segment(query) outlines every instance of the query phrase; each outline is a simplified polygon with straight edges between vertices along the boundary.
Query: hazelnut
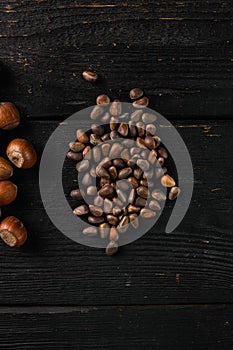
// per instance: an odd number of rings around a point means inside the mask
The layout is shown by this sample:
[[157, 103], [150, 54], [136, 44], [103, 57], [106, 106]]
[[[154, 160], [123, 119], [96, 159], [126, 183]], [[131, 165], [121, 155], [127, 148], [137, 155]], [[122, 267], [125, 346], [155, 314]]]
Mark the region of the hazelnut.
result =
[[9, 144], [7, 148], [6, 153], [9, 159], [15, 166], [19, 168], [26, 169], [30, 168], [35, 164], [37, 160], [37, 156], [34, 148], [32, 144], [28, 141], [24, 139], [13, 139]]
[[10, 130], [15, 128], [19, 125], [20, 121], [20, 115], [18, 110], [14, 104], [10, 102], [4, 102], [0, 103], [0, 128], [4, 130]]
[[11, 164], [7, 160], [2, 157], [0, 157], [0, 180], [3, 181], [1, 180], [6, 180], [10, 178], [13, 174], [13, 168]]
[[22, 246], [25, 242], [27, 238], [27, 231], [25, 227], [22, 222], [13, 216], [11, 216], [6, 218], [1, 222], [0, 227], [0, 236], [5, 243], [9, 246], [12, 247], [18, 247]]
[[9, 204], [15, 200], [17, 196], [17, 186], [10, 181], [1, 181], [0, 184], [0, 206], [4, 206]]

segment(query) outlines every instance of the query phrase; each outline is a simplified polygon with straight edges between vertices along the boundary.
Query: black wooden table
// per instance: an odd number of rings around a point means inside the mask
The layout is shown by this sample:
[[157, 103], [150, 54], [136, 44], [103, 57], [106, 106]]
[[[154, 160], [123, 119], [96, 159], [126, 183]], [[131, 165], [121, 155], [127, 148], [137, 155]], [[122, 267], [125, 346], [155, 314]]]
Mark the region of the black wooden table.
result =
[[[29, 230], [29, 241], [20, 249], [11, 249], [0, 242], [0, 349], [154, 349], [163, 350], [218, 349], [233, 349], [233, 209], [233, 163], [232, 159], [233, 141], [233, 9], [231, 0], [141, 1], [40, 0], [0, 1], [0, 99], [14, 101], [26, 117], [18, 129], [1, 135], [1, 153], [3, 154], [8, 141], [16, 136], [30, 138], [41, 155], [48, 138], [62, 120], [76, 111], [93, 104], [98, 93], [106, 92], [112, 97], [127, 101], [129, 88], [141, 86], [151, 100], [151, 107], [159, 111], [175, 125], [186, 143], [192, 157], [195, 179], [193, 199], [185, 219], [172, 234], [158, 233], [153, 229], [141, 239], [121, 249], [119, 254], [113, 258], [106, 257], [103, 251], [76, 244], [61, 234], [51, 223], [44, 210], [40, 197], [38, 181], [38, 167], [26, 172], [16, 171], [13, 180], [19, 185], [19, 195], [16, 202], [3, 210], [3, 216], [13, 214], [22, 219]], [[100, 82], [93, 86], [82, 79], [81, 72], [89, 67], [100, 74]]]

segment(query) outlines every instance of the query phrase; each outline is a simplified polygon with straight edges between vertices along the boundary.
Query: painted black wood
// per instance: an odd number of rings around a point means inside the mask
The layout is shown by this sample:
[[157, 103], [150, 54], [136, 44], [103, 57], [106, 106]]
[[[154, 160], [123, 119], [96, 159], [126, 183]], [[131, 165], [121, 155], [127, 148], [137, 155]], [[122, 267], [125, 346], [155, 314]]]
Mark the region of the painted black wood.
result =
[[[169, 205], [157, 226], [142, 238], [130, 245], [121, 248], [119, 254], [113, 258], [106, 257], [102, 250], [82, 246], [71, 241], [60, 233], [50, 222], [44, 210], [40, 197], [38, 182], [38, 168], [24, 171], [16, 171], [12, 180], [19, 185], [19, 196], [16, 202], [3, 210], [3, 216], [14, 214], [23, 220], [29, 231], [29, 242], [20, 249], [10, 249], [1, 242], [0, 305], [75, 305], [90, 304], [94, 305], [129, 304], [156, 304], [233, 302], [232, 292], [233, 278], [232, 197], [233, 196], [232, 181], [233, 166], [230, 159], [231, 155], [233, 126], [230, 121], [210, 121], [204, 125], [202, 121], [192, 120], [187, 122], [177, 121], [176, 126], [184, 139], [190, 152], [194, 166], [195, 184], [193, 199], [189, 210], [181, 225], [171, 234], [165, 234], [163, 230], [170, 211]], [[32, 139], [40, 155], [48, 138], [59, 122], [31, 121], [25, 123], [17, 130], [3, 133], [1, 137], [2, 151], [10, 139], [17, 135]], [[74, 186], [71, 166], [64, 169], [65, 193]]]
[[[23, 248], [12, 250], [0, 242], [0, 348], [23, 349], [141, 349], [177, 350], [198, 349], [232, 349], [232, 305], [195, 305], [202, 303], [232, 303], [233, 274], [232, 205], [232, 134], [233, 52], [232, 39], [233, 9], [231, 0], [221, 1], [174, 1], [130, 0], [126, 2], [113, 0], [103, 1], [82, 0], [77, 2], [54, 0], [18, 1], [0, 1], [0, 100], [10, 100], [16, 102], [23, 112], [34, 118], [51, 121], [29, 121], [13, 132], [2, 133], [0, 153], [3, 154], [8, 141], [15, 136], [27, 137], [35, 143], [38, 153], [41, 153], [49, 136], [63, 117], [92, 104], [99, 93], [106, 92], [112, 97], [128, 101], [128, 90], [135, 86], [141, 86], [150, 98], [152, 107], [168, 117], [177, 119], [175, 123], [190, 151], [194, 165], [195, 177], [194, 195], [189, 211], [181, 225], [170, 235], [165, 235], [163, 229], [172, 208], [168, 206], [157, 226], [141, 239], [121, 249], [115, 258], [107, 258], [103, 251], [78, 245], [62, 235], [50, 222], [41, 203], [38, 184], [38, 167], [24, 172], [16, 171], [13, 180], [19, 185], [19, 196], [16, 202], [3, 210], [3, 216], [14, 214], [24, 221], [29, 231], [29, 240]], [[81, 76], [82, 71], [88, 68], [95, 70], [100, 76], [99, 82], [94, 86], [84, 81]], [[67, 194], [70, 186], [73, 169], [66, 163], [63, 180]], [[185, 306], [168, 304], [191, 304]]]
[[[9, 99], [21, 104], [30, 116], [59, 116], [68, 115], [79, 109], [93, 104], [98, 93], [106, 92], [113, 98], [119, 97], [127, 102], [129, 89], [135, 86], [142, 86], [152, 101], [151, 106], [170, 117], [179, 115], [184, 118], [192, 116], [205, 117], [211, 116], [218, 118], [232, 115], [233, 72], [232, 19], [233, 9], [231, 0], [223, 1], [192, 0], [182, 1], [130, 1], [126, 2], [117, 0], [101, 1], [82, 0], [78, 2], [56, 0], [52, 2], [47, 0], [1, 2], [0, 41], [0, 64], [2, 71], [0, 78], [0, 95], [2, 100]], [[100, 76], [100, 81], [96, 86], [86, 83], [81, 76], [82, 71], [88, 68], [96, 70]]]
[[38, 350], [45, 349], [88, 349], [157, 350], [204, 350], [208, 349], [217, 350], [232, 350], [233, 342], [232, 338], [233, 324], [232, 306], [202, 305], [204, 306], [171, 306], [167, 307], [161, 306], [105, 307], [36, 308], [20, 308], [0, 309], [0, 349], [6, 349], [29, 350], [34, 349]]

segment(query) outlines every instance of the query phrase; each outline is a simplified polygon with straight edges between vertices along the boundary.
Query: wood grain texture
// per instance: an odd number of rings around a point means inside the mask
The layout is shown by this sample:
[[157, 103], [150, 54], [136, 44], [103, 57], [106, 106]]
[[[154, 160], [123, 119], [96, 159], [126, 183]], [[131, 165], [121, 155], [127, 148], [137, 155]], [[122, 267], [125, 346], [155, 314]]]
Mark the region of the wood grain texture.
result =
[[[168, 117], [176, 119], [175, 124], [188, 147], [194, 164], [195, 182], [193, 198], [188, 213], [179, 227], [171, 234], [164, 234], [164, 228], [173, 207], [168, 204], [159, 222], [141, 239], [120, 249], [118, 256], [109, 259], [101, 250], [76, 244], [64, 236], [53, 226], [46, 214], [41, 201], [38, 182], [38, 166], [22, 172], [16, 169], [13, 180], [19, 186], [19, 196], [15, 203], [3, 209], [3, 217], [13, 214], [23, 220], [29, 231], [28, 243], [20, 249], [10, 249], [0, 241], [0, 349], [86, 349], [231, 350], [233, 346], [232, 335], [233, 329], [232, 298], [233, 282], [233, 238], [232, 234], [233, 214], [232, 196], [233, 168], [231, 157], [233, 142], [232, 136], [233, 82], [233, 8], [231, 0], [220, 1], [128, 0], [90, 1], [49, 0], [21, 1], [0, 1], [0, 101], [12, 100], [21, 108], [23, 115], [27, 114], [32, 118], [14, 131], [1, 134], [0, 155], [4, 154], [5, 147], [13, 137], [25, 137], [33, 141], [40, 156], [49, 136], [63, 118], [82, 108], [93, 105], [98, 94], [106, 91], [111, 97], [128, 101], [128, 91], [135, 86], [142, 87], [151, 100], [151, 107]], [[63, 175], [64, 191], [67, 196], [74, 183], [75, 172], [70, 162], [65, 162]], [[84, 69], [95, 70], [101, 77], [95, 86], [82, 80], [81, 74]]]
[[[52, 2], [47, 0], [30, 1], [24, 0], [18, 2], [14, 0], [9, 2], [1, 1], [0, 40], [0, 95], [2, 100], [13, 100], [21, 104], [30, 116], [59, 116], [68, 115], [79, 109], [93, 104], [98, 93], [107, 92], [113, 98], [119, 97], [127, 102], [129, 89], [135, 86], [141, 86], [152, 100], [151, 107], [170, 117], [179, 116], [185, 118], [192, 116], [207, 117], [231, 117], [233, 105], [232, 101], [233, 85], [233, 53], [232, 38], [233, 10], [231, 1], [209, 1], [205, 0], [189, 1], [130, 1], [126, 2], [113, 0], [105, 1], [81, 1], [75, 2], [56, 0]], [[82, 71], [88, 68], [96, 70], [100, 76], [100, 81], [96, 86], [86, 83], [81, 77]]]
[[[119, 254], [113, 258], [106, 257], [102, 250], [87, 247], [74, 243], [64, 236], [52, 225], [45, 212], [40, 197], [38, 182], [38, 168], [24, 171], [16, 171], [13, 180], [19, 185], [19, 196], [16, 202], [3, 210], [3, 216], [13, 214], [22, 219], [29, 230], [29, 239], [27, 244], [19, 249], [10, 249], [1, 242], [0, 269], [0, 305], [64, 305], [159, 304], [190, 303], [223, 303], [233, 302], [233, 277], [232, 198], [233, 194], [232, 183], [233, 166], [230, 157], [233, 144], [232, 136], [233, 126], [230, 121], [210, 121], [204, 125], [202, 121], [192, 120], [187, 122], [176, 121], [177, 128], [186, 143], [191, 155], [194, 167], [195, 181], [194, 194], [190, 208], [181, 225], [171, 234], [164, 234], [164, 227], [171, 209], [169, 205], [159, 223], [143, 237], [132, 244], [121, 248]], [[40, 155], [49, 136], [59, 123], [54, 121], [46, 122], [33, 121], [22, 124], [19, 129], [1, 135], [2, 152], [10, 139], [16, 136], [26, 137], [33, 141]], [[65, 193], [68, 194], [73, 185], [72, 168], [64, 168]]]
[[231, 306], [209, 306], [180, 306], [158, 307], [150, 306], [144, 307], [140, 306], [128, 307], [81, 307], [59, 308], [32, 308], [28, 309], [22, 308], [0, 309], [0, 348], [5, 349], [29, 350], [34, 349], [62, 349], [84, 349], [161, 350], [204, 350], [208, 349], [217, 350], [231, 350], [233, 345], [232, 335], [233, 329], [233, 315]]

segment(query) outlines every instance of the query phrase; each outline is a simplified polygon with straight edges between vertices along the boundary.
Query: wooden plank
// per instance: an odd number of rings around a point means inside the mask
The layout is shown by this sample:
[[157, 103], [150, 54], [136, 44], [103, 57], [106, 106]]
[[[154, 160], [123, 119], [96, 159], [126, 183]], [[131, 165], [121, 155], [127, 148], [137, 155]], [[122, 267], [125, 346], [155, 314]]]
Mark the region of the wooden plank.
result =
[[[151, 106], [171, 118], [178, 115], [184, 118], [192, 116], [210, 117], [231, 116], [232, 112], [233, 72], [233, 54], [232, 39], [233, 9], [231, 0], [221, 2], [204, 0], [179, 2], [170, 1], [115, 1], [86, 1], [72, 2], [68, 0], [44, 1], [39, 0], [31, 2], [25, 0], [18, 2], [1, 1], [0, 42], [0, 62], [1, 70], [0, 89], [1, 99], [14, 100], [23, 106], [31, 116], [59, 116], [68, 115], [81, 108], [92, 105], [98, 93], [107, 92], [113, 98], [119, 97], [127, 102], [129, 89], [135, 86], [142, 86], [151, 99]], [[96, 70], [100, 76], [100, 82], [95, 86], [86, 83], [81, 76], [82, 71], [88, 68]]]
[[[12, 180], [19, 185], [19, 196], [16, 202], [3, 210], [3, 215], [16, 215], [24, 221], [29, 231], [29, 242], [20, 249], [10, 249], [1, 242], [0, 267], [0, 305], [51, 305], [90, 304], [94, 305], [113, 304], [156, 304], [233, 302], [233, 274], [232, 199], [233, 195], [232, 182], [233, 165], [230, 157], [233, 144], [233, 124], [229, 121], [208, 121], [208, 125], [201, 121], [194, 120], [184, 123], [177, 120], [176, 125], [191, 154], [194, 167], [195, 179], [194, 195], [188, 213], [180, 226], [171, 234], [164, 234], [164, 227], [171, 209], [168, 205], [160, 222], [143, 237], [132, 244], [121, 248], [119, 254], [113, 258], [106, 257], [102, 250], [86, 247], [75, 243], [66, 238], [52, 225], [43, 208], [38, 187], [38, 168], [24, 171], [16, 171]], [[26, 137], [33, 141], [40, 155], [49, 136], [59, 123], [33, 121], [22, 125], [19, 129], [3, 134], [1, 138], [1, 151], [14, 136]], [[65, 193], [68, 194], [73, 185], [73, 171], [70, 166], [64, 169], [63, 181], [65, 185]]]
[[5, 349], [29, 350], [34, 349], [111, 349], [169, 350], [205, 350], [209, 349], [216, 350], [231, 350], [233, 345], [232, 335], [233, 329], [233, 321], [232, 306], [217, 305], [209, 306], [161, 306], [105, 307], [41, 308], [0, 309], [0, 348]]

